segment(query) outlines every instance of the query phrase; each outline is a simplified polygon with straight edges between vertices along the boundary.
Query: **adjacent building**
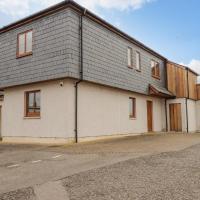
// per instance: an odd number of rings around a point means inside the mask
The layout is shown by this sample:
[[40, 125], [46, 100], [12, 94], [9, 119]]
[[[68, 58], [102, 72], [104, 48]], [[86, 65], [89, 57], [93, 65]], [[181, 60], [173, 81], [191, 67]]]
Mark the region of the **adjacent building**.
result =
[[100, 137], [127, 134], [140, 134], [150, 132], [164, 132], [168, 131], [189, 132], [200, 130], [199, 118], [200, 114], [200, 87], [197, 83], [197, 74], [186, 67], [171, 62], [161, 55], [113, 26], [73, 1], [68, 0], [0, 29], [0, 59], [1, 119], [1, 129], [0, 133], [3, 141], [38, 142], [60, 142], [77, 141], [85, 139], [93, 139]]

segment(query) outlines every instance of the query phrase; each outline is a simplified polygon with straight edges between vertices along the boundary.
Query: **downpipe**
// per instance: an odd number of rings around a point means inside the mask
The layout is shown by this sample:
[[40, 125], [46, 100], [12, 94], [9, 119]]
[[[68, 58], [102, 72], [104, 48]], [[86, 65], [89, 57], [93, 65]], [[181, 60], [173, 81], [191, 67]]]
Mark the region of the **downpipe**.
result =
[[79, 20], [79, 26], [80, 42], [80, 70], [79, 75], [80, 73], [80, 78], [79, 80], [75, 82], [75, 131], [74, 129], [75, 133], [75, 143], [78, 143], [78, 88], [80, 87], [78, 87], [81, 82], [83, 82], [83, 15], [87, 14], [86, 13], [86, 8], [84, 12], [80, 17]]

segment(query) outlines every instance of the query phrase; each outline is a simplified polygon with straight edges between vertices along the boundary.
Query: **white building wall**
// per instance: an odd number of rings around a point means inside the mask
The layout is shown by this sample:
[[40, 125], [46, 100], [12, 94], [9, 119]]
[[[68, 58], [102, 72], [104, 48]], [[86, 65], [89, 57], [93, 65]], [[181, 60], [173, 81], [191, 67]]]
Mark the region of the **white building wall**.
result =
[[[74, 91], [73, 84], [69, 81], [65, 80], [62, 88], [60, 85], [60, 81], [54, 81], [23, 86], [5, 89], [5, 93], [4, 102], [2, 116], [2, 137], [32, 137], [37, 138], [41, 137], [48, 138], [65, 138], [74, 135], [73, 128], [74, 130], [74, 104], [73, 97]], [[24, 117], [24, 91], [30, 91], [33, 90], [41, 90], [41, 118], [28, 118]], [[72, 94], [71, 96], [68, 94]]]
[[[74, 138], [75, 110], [75, 95], [74, 80], [65, 79], [67, 80], [62, 80], [64, 84], [60, 86], [60, 81], [50, 81], [45, 83], [41, 83], [10, 88], [6, 89], [2, 113], [2, 136], [5, 138], [61, 138]], [[79, 86], [78, 107], [78, 128], [79, 137], [93, 137], [109, 135], [126, 134], [135, 134], [147, 132], [147, 111], [146, 100], [153, 100], [153, 122], [154, 131], [163, 131], [165, 128], [165, 105], [163, 99], [156, 98], [124, 91], [89, 83], [82, 82]], [[41, 90], [41, 118], [24, 118], [24, 91]], [[136, 119], [129, 119], [129, 97], [136, 97]]]
[[197, 130], [197, 120], [196, 115], [197, 117], [196, 106], [196, 101], [192, 100], [188, 100], [188, 128], [189, 132], [196, 132]]
[[200, 131], [200, 100], [196, 102], [196, 119], [197, 127], [197, 131]]
[[[184, 98], [177, 98], [179, 99], [175, 99], [167, 100], [167, 107], [168, 125], [168, 130], [170, 130], [170, 125], [169, 108], [169, 104], [178, 103], [182, 104], [181, 105], [182, 124], [182, 130], [183, 132], [187, 132], [187, 121], [186, 104], [186, 99]], [[188, 109], [188, 131], [191, 132], [195, 132], [197, 129], [197, 119], [199, 119], [195, 117], [197, 116], [196, 109], [196, 101], [188, 99], [187, 101], [188, 101], [187, 105]]]
[[170, 132], [170, 117], [169, 108], [169, 104], [180, 103], [181, 105], [181, 109], [182, 125], [182, 130], [183, 132], [187, 132], [187, 125], [186, 110], [186, 99], [184, 98], [179, 98], [177, 99], [173, 99], [167, 100], [167, 111], [168, 125], [168, 129]]
[[[164, 100], [147, 96], [141, 95], [134, 93], [111, 88], [87, 83], [81, 83], [80, 87], [79, 100], [79, 131], [80, 137], [95, 136], [103, 135], [141, 133], [147, 132], [147, 109], [146, 100], [153, 100], [153, 122], [154, 131], [161, 131], [165, 129], [165, 113]], [[129, 97], [136, 97], [136, 119], [129, 119]]]

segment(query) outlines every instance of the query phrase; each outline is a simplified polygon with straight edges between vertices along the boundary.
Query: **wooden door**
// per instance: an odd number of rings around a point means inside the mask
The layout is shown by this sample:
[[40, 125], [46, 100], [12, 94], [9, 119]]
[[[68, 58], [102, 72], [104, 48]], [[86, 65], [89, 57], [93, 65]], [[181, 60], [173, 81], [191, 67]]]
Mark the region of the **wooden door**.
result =
[[176, 103], [174, 104], [170, 104], [169, 106], [170, 122], [170, 131], [181, 132], [182, 130], [182, 122], [181, 109], [181, 105], [180, 103]]
[[153, 105], [152, 101], [147, 101], [147, 124], [148, 132], [152, 132], [153, 130]]
[[0, 105], [0, 141], [2, 137], [2, 133], [1, 135], [2, 131], [2, 107]]

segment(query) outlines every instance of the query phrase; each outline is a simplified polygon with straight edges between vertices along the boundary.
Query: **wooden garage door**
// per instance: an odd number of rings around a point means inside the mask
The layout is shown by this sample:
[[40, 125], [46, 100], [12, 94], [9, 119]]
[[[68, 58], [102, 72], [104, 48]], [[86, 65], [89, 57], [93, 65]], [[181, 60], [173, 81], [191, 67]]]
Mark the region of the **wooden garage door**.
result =
[[181, 132], [182, 130], [182, 123], [181, 108], [181, 104], [179, 103], [175, 103], [177, 104], [171, 104], [169, 105], [170, 119], [170, 131], [172, 131]]

